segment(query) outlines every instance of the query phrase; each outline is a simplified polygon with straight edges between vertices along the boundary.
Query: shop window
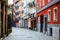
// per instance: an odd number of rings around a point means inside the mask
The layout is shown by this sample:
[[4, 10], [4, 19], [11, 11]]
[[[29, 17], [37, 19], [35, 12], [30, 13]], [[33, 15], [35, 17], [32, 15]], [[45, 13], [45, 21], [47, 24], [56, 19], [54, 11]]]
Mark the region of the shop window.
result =
[[48, 22], [50, 22], [50, 16], [51, 10], [48, 10]]
[[57, 21], [58, 17], [58, 11], [56, 6], [53, 11], [54, 11], [54, 16], [53, 14], [54, 18], [54, 22], [57, 22], [58, 20]]

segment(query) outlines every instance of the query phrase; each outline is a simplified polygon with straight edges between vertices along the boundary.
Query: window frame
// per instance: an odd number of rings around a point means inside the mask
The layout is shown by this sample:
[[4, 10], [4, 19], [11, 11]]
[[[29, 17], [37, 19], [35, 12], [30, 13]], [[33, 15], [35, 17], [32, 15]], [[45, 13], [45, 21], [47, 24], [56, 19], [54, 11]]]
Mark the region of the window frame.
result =
[[52, 2], [50, 1], [52, 0], [48, 0], [48, 3]]
[[[51, 20], [51, 10], [48, 10], [48, 22], [52, 21]], [[49, 14], [49, 12], [50, 12], [50, 13]]]
[[[53, 21], [56, 22], [58, 21], [58, 7], [55, 7], [53, 10]], [[55, 17], [55, 8], [57, 11], [57, 20]]]
[[42, 8], [45, 4], [45, 1], [43, 0], [41, 0], [41, 6]]
[[45, 4], [44, 5], [45, 1], [43, 0], [43, 7]]

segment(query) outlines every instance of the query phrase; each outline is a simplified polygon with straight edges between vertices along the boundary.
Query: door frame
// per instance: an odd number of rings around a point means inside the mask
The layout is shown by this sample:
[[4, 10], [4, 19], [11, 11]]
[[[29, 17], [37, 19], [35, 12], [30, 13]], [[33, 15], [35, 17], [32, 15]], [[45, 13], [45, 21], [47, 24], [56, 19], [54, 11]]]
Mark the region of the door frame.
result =
[[44, 30], [43, 28], [45, 34], [46, 32], [47, 34], [47, 29], [48, 19], [46, 18], [48, 18], [47, 14], [44, 14], [44, 26], [43, 24], [44, 28], [43, 26]]
[[38, 32], [40, 32], [40, 17], [39, 15], [37, 22], [38, 20], [37, 27]]

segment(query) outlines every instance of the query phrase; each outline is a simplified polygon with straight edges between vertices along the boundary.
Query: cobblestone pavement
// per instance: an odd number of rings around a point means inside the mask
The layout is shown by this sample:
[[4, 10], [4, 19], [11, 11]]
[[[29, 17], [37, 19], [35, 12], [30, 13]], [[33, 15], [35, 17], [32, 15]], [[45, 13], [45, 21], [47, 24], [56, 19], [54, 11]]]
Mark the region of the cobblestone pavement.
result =
[[12, 29], [12, 33], [7, 37], [3, 40], [59, 40], [57, 39], [56, 39], [50, 36], [48, 36], [45, 34], [38, 32], [34, 31], [21, 28], [17, 28], [13, 27]]

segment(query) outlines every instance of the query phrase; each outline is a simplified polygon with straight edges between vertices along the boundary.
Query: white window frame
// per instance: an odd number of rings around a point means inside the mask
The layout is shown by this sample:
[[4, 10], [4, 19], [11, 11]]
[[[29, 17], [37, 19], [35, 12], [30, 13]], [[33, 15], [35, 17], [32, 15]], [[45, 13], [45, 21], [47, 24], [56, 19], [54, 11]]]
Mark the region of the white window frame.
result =
[[44, 2], [46, 1], [43, 0], [43, 5], [44, 7]]
[[[57, 22], [58, 20], [58, 8], [56, 6], [53, 10], [53, 18], [54, 22]], [[57, 11], [57, 18], [55, 18], [55, 10], [54, 12], [55, 8]]]
[[40, 0], [40, 9], [42, 5], [41, 6], [42, 2], [41, 1], [43, 0]]
[[[51, 10], [48, 10], [48, 22], [50, 22], [51, 18]], [[49, 14], [49, 12], [50, 12], [50, 13]]]
[[41, 7], [41, 2], [40, 5]]
[[52, 2], [50, 1], [52, 0], [48, 0], [48, 3]]
[[41, 0], [41, 4], [40, 2], [41, 6], [44, 6], [45, 4], [44, 5], [45, 1], [43, 0]]

